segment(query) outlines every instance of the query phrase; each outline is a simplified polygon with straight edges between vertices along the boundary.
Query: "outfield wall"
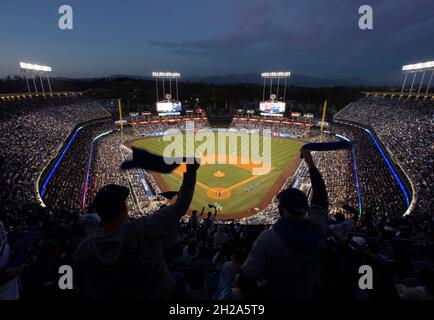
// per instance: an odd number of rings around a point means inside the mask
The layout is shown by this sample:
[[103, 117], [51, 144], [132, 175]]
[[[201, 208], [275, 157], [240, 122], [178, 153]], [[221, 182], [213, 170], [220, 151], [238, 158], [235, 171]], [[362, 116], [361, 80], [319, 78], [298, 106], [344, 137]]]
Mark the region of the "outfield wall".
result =
[[[217, 132], [238, 133], [247, 133], [245, 134], [257, 132], [261, 134], [261, 130], [255, 130], [243, 129], [239, 130], [234, 128], [206, 128], [205, 130], [213, 132]], [[274, 137], [285, 138], [301, 140], [304, 138], [303, 135], [293, 135], [285, 133], [271, 131], [271, 136]], [[140, 134], [140, 137], [144, 138], [155, 137], [167, 136], [171, 135], [180, 134], [178, 133], [169, 133], [166, 131], [161, 131], [159, 132], [155, 132], [148, 134]], [[185, 133], [184, 129], [178, 131], [181, 133]]]

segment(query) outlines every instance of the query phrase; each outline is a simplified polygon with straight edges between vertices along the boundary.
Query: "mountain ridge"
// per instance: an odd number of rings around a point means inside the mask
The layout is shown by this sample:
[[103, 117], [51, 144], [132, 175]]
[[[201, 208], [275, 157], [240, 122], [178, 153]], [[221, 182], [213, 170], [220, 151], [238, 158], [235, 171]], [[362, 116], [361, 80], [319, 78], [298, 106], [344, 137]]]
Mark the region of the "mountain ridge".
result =
[[[294, 72], [288, 80], [287, 78], [287, 86], [314, 87], [354, 86], [377, 86], [382, 84], [377, 83], [358, 77], [335, 79], [331, 79], [311, 76], [295, 73]], [[189, 76], [181, 77], [180, 81], [182, 82], [211, 84], [218, 85], [252, 84], [263, 85], [263, 80], [258, 73], [234, 73], [233, 74], [202, 76]], [[91, 80], [105, 78], [125, 78], [145, 80], [154, 80], [151, 76], [130, 75], [124, 74], [116, 74], [106, 77], [96, 77], [73, 79], [76, 80]], [[62, 77], [57, 77], [57, 79], [65, 80], [74, 78]], [[283, 85], [283, 80], [282, 78], [280, 84]], [[272, 83], [276, 86], [276, 81]]]

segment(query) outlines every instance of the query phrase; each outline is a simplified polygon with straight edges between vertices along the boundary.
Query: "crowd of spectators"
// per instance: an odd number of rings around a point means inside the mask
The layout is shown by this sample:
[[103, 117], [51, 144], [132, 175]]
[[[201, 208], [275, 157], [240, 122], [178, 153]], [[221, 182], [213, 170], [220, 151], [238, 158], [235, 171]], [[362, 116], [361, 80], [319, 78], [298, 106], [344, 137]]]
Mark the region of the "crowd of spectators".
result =
[[403, 193], [386, 162], [383, 158], [376, 145], [368, 133], [360, 128], [351, 125], [335, 124], [334, 131], [351, 139], [355, 150], [357, 168], [359, 179], [359, 186], [362, 203], [362, 208], [364, 215], [367, 219], [373, 216], [377, 216], [381, 215], [388, 216], [399, 216], [406, 212], [407, 206], [405, 198]]
[[[317, 164], [317, 166], [323, 176], [329, 196], [329, 210], [330, 214], [335, 215], [339, 213], [343, 214], [347, 211], [343, 207], [358, 208], [357, 197], [357, 193], [354, 174], [352, 154], [349, 149], [335, 151], [319, 152], [315, 153], [314, 158]], [[300, 185], [300, 189], [310, 196], [311, 193], [311, 188], [307, 173], [307, 170], [303, 170], [303, 166], [305, 169], [305, 164], [302, 162], [299, 175], [295, 175], [296, 183]]]
[[434, 199], [432, 195], [432, 187], [434, 183], [434, 173], [433, 169], [434, 163], [433, 150], [434, 126], [434, 103], [429, 100], [416, 100], [376, 97], [365, 97], [352, 103], [336, 114], [335, 118], [350, 121], [355, 121], [373, 129], [392, 156], [394, 160], [403, 168], [415, 185], [417, 195], [416, 212], [421, 213], [434, 209]]
[[300, 125], [290, 125], [282, 123], [278, 123], [259, 121], [253, 121], [241, 120], [237, 118], [234, 118], [232, 124], [231, 122], [231, 127], [240, 130], [244, 129], [251, 130], [258, 130], [269, 129], [275, 132], [284, 133], [296, 137], [301, 138], [301, 139], [305, 137], [309, 130], [308, 128]]
[[144, 135], [148, 135], [153, 134], [157, 132], [164, 132], [171, 129], [174, 130], [186, 130], [186, 127], [189, 126], [189, 129], [199, 130], [209, 127], [207, 119], [195, 119], [197, 120], [183, 121], [170, 122], [168, 121], [164, 122], [160, 120], [154, 120], [154, 122], [142, 124], [134, 124], [134, 128], [139, 134]]
[[[120, 166], [123, 161], [123, 159], [120, 147], [122, 142], [120, 132], [112, 132], [95, 140], [93, 151], [91, 167], [89, 177], [85, 208], [92, 204], [96, 193], [99, 189], [108, 184], [118, 184], [126, 187], [130, 187], [130, 182], [127, 174], [120, 170]], [[128, 206], [133, 214], [139, 208], [137, 208], [132, 196], [128, 200]], [[138, 192], [140, 188], [134, 188]], [[146, 197], [141, 198], [145, 199]]]
[[[147, 171], [135, 169], [127, 173], [118, 171], [120, 163], [132, 155], [121, 145], [120, 134], [109, 122], [95, 122], [79, 131], [47, 188], [45, 198], [48, 208], [41, 208], [33, 202], [34, 177], [67, 137], [78, 122], [106, 116], [106, 112], [90, 101], [73, 101], [78, 111], [76, 115], [73, 107], [65, 107], [67, 114], [61, 113], [63, 101], [43, 108], [48, 114], [54, 112], [64, 126], [56, 129], [24, 103], [24, 114], [17, 106], [11, 107], [13, 116], [1, 116], [2, 135], [0, 142], [5, 153], [0, 165], [2, 207], [0, 213], [0, 299], [31, 299], [48, 297], [91, 298], [115, 297], [128, 292], [128, 298], [174, 298], [183, 300], [236, 300], [254, 298], [298, 298], [357, 300], [362, 299], [434, 299], [433, 251], [434, 223], [432, 213], [426, 210], [419, 214], [402, 217], [405, 205], [402, 193], [369, 136], [359, 128], [339, 124], [335, 130], [353, 140], [359, 174], [363, 216], [359, 216], [354, 182], [353, 155], [350, 150], [315, 152], [311, 161], [304, 160], [293, 177], [289, 177], [281, 190], [294, 186], [301, 190], [311, 204], [308, 215], [323, 231], [299, 218], [290, 218], [290, 236], [280, 239], [279, 234], [289, 226], [281, 223], [285, 213], [277, 196], [264, 211], [242, 221], [220, 221], [216, 208], [196, 208], [203, 213], [184, 216], [193, 192], [193, 173], [187, 173], [174, 207], [159, 195], [158, 185]], [[129, 196], [125, 198], [125, 207], [119, 208], [120, 218], [113, 223], [112, 207], [104, 208], [96, 200], [97, 191], [110, 183], [129, 190]], [[77, 286], [72, 290], [58, 290], [59, 265], [78, 266]], [[374, 268], [374, 290], [360, 291], [358, 268], [366, 263]], [[96, 135], [110, 130], [115, 130], [94, 142], [90, 169], [92, 173], [87, 190], [87, 213], [79, 215], [92, 142]], [[160, 123], [134, 126], [139, 133], [148, 134], [169, 128], [183, 128], [181, 123]], [[144, 190], [139, 179], [143, 175], [155, 194], [145, 207], [136, 200], [144, 198]], [[279, 279], [304, 290], [270, 291], [267, 282], [279, 287]], [[19, 134], [15, 138], [6, 123], [21, 118], [26, 125], [24, 129], [12, 124]], [[277, 130], [293, 135], [304, 135], [301, 127], [283, 126]], [[128, 282], [136, 274], [144, 275], [147, 269], [159, 271], [140, 279], [148, 282]], [[261, 125], [234, 121], [234, 128], [258, 129]], [[20, 264], [8, 265], [9, 257], [24, 256]], [[275, 257], [281, 257], [284, 265], [294, 269], [283, 271]], [[34, 127], [38, 120], [46, 126], [47, 133]], [[318, 200], [318, 185], [323, 178], [324, 188]], [[114, 283], [128, 288], [125, 292], [109, 285]], [[101, 249], [98, 261], [92, 260], [96, 251]], [[21, 148], [6, 144], [7, 137]], [[207, 127], [204, 120], [194, 128]], [[131, 288], [138, 289], [140, 294], [131, 293]], [[84, 105], [92, 111], [85, 115]], [[267, 271], [263, 263], [274, 267]], [[34, 114], [31, 122], [27, 114]], [[136, 254], [142, 258], [138, 264]], [[46, 149], [40, 146], [47, 141]], [[141, 284], [150, 285], [142, 289]]]
[[[92, 141], [94, 137], [103, 132], [113, 129], [113, 125], [111, 121], [107, 120], [103, 120], [92, 123], [88, 123], [79, 130], [73, 139], [69, 143], [69, 148], [57, 166], [46, 186], [44, 194], [42, 198], [45, 203], [51, 208], [68, 212], [81, 212], [84, 188], [84, 184], [87, 177], [87, 171], [91, 155]], [[46, 180], [51, 172], [51, 167], [48, 167], [42, 176], [41, 183]]]
[[83, 97], [64, 97], [60, 98], [50, 97], [32, 97], [0, 102], [0, 147], [2, 151], [0, 155], [0, 163], [2, 167], [0, 171], [0, 194], [2, 205], [2, 210], [6, 211], [11, 215], [18, 215], [26, 211], [26, 207], [33, 204], [35, 200], [34, 184], [39, 174], [61, 147], [77, 123], [110, 116], [98, 103]]
[[[95, 142], [94, 152], [89, 181], [89, 187], [87, 191], [87, 200], [86, 207], [91, 205], [96, 194], [99, 189], [108, 184], [115, 184], [124, 186], [130, 188], [132, 193], [127, 202], [127, 204], [131, 217], [137, 217], [148, 214], [160, 206], [168, 203], [166, 198], [159, 196], [161, 190], [153, 177], [145, 170], [137, 168], [127, 171], [120, 170], [120, 166], [123, 161], [132, 157], [132, 151], [122, 143], [121, 133], [118, 129], [102, 137]], [[149, 190], [146, 190], [145, 183]]]
[[[353, 166], [353, 161], [351, 151], [347, 150], [338, 150], [340, 151], [316, 152], [313, 156], [319, 169], [323, 176], [329, 197], [329, 210], [330, 214], [335, 215], [339, 213], [344, 214], [348, 213], [345, 207], [357, 209], [358, 205], [357, 200], [357, 191], [355, 187], [355, 180]], [[291, 186], [300, 189], [310, 198], [311, 196], [311, 187], [308, 169], [306, 165], [302, 162], [293, 176], [288, 178], [281, 189], [284, 189]], [[277, 221], [279, 217], [276, 197], [274, 197], [270, 204], [263, 210], [253, 216], [241, 219], [241, 222], [247, 224], [271, 224]]]

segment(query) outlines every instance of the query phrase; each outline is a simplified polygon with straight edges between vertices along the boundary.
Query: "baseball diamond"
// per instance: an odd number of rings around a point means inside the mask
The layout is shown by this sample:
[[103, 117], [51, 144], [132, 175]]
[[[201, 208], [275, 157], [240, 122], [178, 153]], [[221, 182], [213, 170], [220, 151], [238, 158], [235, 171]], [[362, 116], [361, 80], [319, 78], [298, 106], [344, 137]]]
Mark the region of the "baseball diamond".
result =
[[[241, 145], [241, 139], [237, 139], [237, 154], [229, 154], [229, 146], [226, 146], [226, 152], [225, 156], [227, 164], [216, 163], [211, 160], [221, 158], [221, 154], [201, 154], [201, 166], [198, 172], [198, 180], [195, 194], [190, 209], [199, 209], [206, 203], [217, 204], [221, 207], [220, 218], [240, 218], [253, 215], [258, 211], [264, 209], [269, 203], [288, 177], [294, 173], [300, 161], [298, 155], [300, 149], [304, 142], [296, 140], [271, 137], [271, 163], [263, 163], [259, 164], [251, 158], [247, 160], [241, 156], [247, 153], [241, 148], [250, 148], [250, 145]], [[182, 180], [182, 174], [185, 170], [185, 165], [181, 165], [170, 174], [161, 174], [152, 172], [152, 174], [163, 191], [177, 190]], [[135, 147], [142, 148], [154, 153], [162, 155], [165, 147], [171, 142], [163, 141], [163, 137], [152, 137], [136, 140], [131, 144]], [[252, 171], [252, 168], [269, 168], [269, 170], [264, 170], [264, 174]], [[259, 142], [260, 152], [265, 152], [262, 136]], [[219, 136], [215, 133], [209, 133], [213, 135], [217, 146]], [[196, 142], [194, 148], [198, 147], [200, 143]], [[182, 144], [185, 152], [186, 142]], [[227, 132], [227, 136], [232, 134]], [[250, 149], [247, 154], [251, 154]]]

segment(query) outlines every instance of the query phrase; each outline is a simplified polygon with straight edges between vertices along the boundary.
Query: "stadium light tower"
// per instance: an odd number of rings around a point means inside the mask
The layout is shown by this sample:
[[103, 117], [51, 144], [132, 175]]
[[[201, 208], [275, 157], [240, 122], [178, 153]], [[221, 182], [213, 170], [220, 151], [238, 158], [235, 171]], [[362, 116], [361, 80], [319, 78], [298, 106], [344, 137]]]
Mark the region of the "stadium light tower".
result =
[[427, 88], [425, 94], [426, 95], [428, 94], [431, 83], [433, 77], [434, 69], [434, 61], [427, 61], [427, 62], [405, 65], [402, 68], [403, 73], [405, 74], [401, 92], [402, 94], [404, 91], [407, 78], [407, 77], [409, 73], [414, 73], [413, 78], [409, 93], [411, 94], [412, 92], [417, 73], [422, 72], [422, 77], [419, 86], [417, 94], [419, 94], [425, 77], [425, 73], [431, 71], [431, 73]]
[[289, 71], [285, 71], [285, 72], [280, 71], [278, 72], [265, 72], [261, 73], [261, 77], [264, 79], [263, 90], [263, 96], [262, 101], [265, 101], [265, 96], [266, 82], [268, 78], [270, 81], [270, 99], [272, 95], [272, 91], [273, 79], [277, 79], [277, 86], [276, 99], [279, 100], [279, 89], [280, 79], [284, 79], [284, 88], [283, 101], [285, 101], [286, 97], [286, 86], [287, 80], [290, 76], [291, 73]]
[[40, 79], [41, 84], [42, 92], [45, 93], [45, 90], [43, 84], [42, 76], [45, 72], [46, 75], [50, 93], [52, 92], [51, 85], [49, 77], [49, 72], [52, 72], [52, 68], [48, 66], [41, 65], [29, 63], [21, 62], [19, 63], [20, 69], [23, 73], [26, 81], [28, 91], [30, 94], [30, 89], [28, 81], [26, 74], [28, 70], [30, 71], [33, 79], [34, 89], [35, 87], [35, 92], [38, 93], [38, 90], [36, 84], [35, 77], [35, 73], [38, 77], [38, 74]]
[[[261, 77], [264, 79], [263, 86], [263, 93], [262, 100], [259, 105], [260, 114], [264, 116], [270, 117], [283, 116], [286, 106], [286, 86], [287, 80], [290, 76], [291, 73], [288, 71], [280, 71], [274, 72], [265, 72], [261, 73]], [[280, 83], [280, 79], [284, 79], [284, 87], [283, 100], [282, 102], [279, 95]], [[269, 97], [266, 98], [265, 94], [267, 82], [269, 79]], [[273, 91], [273, 79], [277, 79], [277, 87], [274, 93]]]
[[[182, 75], [178, 72], [152, 72], [152, 77], [155, 78], [156, 84], [156, 93], [157, 101], [159, 101], [158, 84], [158, 80], [162, 79], [163, 93], [163, 101], [166, 97], [166, 93], [167, 94], [170, 94], [170, 97], [172, 97], [172, 80], [175, 80], [176, 94], [176, 101], [179, 101], [178, 94], [178, 81]], [[165, 83], [165, 79], [169, 80], [169, 91], [168, 93], [166, 92]], [[166, 99], [169, 100], [171, 99]]]

